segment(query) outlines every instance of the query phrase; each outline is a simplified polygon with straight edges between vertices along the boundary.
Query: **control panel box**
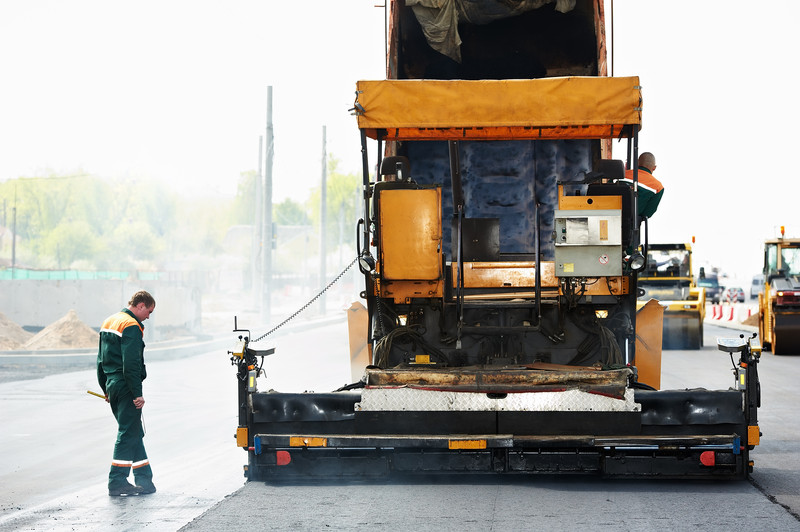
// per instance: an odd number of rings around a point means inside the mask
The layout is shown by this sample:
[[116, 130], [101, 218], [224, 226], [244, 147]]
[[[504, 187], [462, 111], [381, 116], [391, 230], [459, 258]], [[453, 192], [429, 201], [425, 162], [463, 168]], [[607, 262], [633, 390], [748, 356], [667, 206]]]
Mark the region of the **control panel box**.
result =
[[555, 271], [557, 277], [589, 277], [618, 276], [622, 274], [621, 210], [587, 210], [556, 210], [554, 223]]

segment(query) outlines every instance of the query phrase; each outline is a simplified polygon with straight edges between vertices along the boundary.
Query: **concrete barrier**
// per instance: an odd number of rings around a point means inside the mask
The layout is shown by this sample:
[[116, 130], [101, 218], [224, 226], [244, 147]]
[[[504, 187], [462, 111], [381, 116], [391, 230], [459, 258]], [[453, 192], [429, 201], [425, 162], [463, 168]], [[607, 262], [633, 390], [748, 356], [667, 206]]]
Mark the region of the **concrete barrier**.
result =
[[706, 316], [706, 321], [719, 323], [732, 322], [740, 323], [759, 311], [753, 304], [745, 303], [736, 303], [732, 304], [726, 303], [720, 304], [712, 304], [710, 309], [707, 309]]
[[[0, 383], [37, 378], [55, 374], [92, 369], [96, 368], [97, 348], [79, 349], [39, 350], [34, 351], [22, 350], [0, 351]], [[179, 359], [198, 355], [212, 351], [219, 351], [221, 359], [225, 360], [225, 352], [234, 347], [238, 334], [232, 332], [198, 337], [187, 337], [161, 342], [146, 342], [144, 358], [146, 363]], [[345, 323], [347, 317], [342, 313], [310, 320], [291, 322], [276, 332], [275, 336], [309, 330], [318, 327], [339, 323]]]

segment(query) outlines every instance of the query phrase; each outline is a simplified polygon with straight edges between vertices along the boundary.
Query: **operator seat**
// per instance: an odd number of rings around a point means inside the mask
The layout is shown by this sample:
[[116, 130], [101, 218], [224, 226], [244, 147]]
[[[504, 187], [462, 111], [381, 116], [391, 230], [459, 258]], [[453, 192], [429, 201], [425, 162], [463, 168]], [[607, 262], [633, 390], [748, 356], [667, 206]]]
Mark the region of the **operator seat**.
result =
[[618, 181], [625, 178], [625, 169], [623, 160], [603, 159], [596, 162], [593, 171], [596, 177], [605, 179], [608, 181], [588, 184], [587, 195], [592, 196], [622, 196], [622, 207], [621, 236], [623, 249], [630, 248], [633, 238], [633, 207], [633, 189], [627, 184]]

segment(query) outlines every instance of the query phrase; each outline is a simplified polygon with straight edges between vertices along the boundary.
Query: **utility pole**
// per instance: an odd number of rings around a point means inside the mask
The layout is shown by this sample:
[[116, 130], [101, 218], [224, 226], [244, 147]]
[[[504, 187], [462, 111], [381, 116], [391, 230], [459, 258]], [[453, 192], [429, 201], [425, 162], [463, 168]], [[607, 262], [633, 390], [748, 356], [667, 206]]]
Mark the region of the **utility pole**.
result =
[[263, 223], [262, 268], [263, 277], [261, 314], [268, 324], [271, 317], [272, 261], [273, 230], [272, 221], [272, 166], [274, 151], [273, 126], [272, 119], [272, 86], [268, 86], [267, 103], [266, 150], [266, 157], [264, 173]]
[[[319, 249], [320, 255], [320, 278], [319, 289], [323, 288], [326, 283], [326, 236], [327, 214], [326, 204], [327, 190], [326, 191], [327, 169], [326, 138], [326, 126], [322, 125], [322, 151], [321, 164], [322, 168], [321, 177], [321, 192], [320, 229], [320, 245]], [[320, 314], [325, 314], [326, 310], [326, 297], [324, 291], [319, 298], [320, 304]]]
[[261, 266], [264, 244], [263, 229], [263, 211], [264, 209], [262, 197], [263, 183], [262, 166], [263, 148], [263, 136], [259, 136], [258, 169], [255, 184], [255, 191], [254, 206], [255, 206], [252, 241], [251, 262], [251, 288], [254, 298], [253, 303], [256, 310], [260, 309], [262, 301], [262, 287], [263, 287]]
[[17, 199], [16, 184], [15, 182], [14, 193], [14, 202], [12, 210], [12, 249], [11, 272], [11, 280], [15, 279], [16, 269], [16, 250], [17, 228]]

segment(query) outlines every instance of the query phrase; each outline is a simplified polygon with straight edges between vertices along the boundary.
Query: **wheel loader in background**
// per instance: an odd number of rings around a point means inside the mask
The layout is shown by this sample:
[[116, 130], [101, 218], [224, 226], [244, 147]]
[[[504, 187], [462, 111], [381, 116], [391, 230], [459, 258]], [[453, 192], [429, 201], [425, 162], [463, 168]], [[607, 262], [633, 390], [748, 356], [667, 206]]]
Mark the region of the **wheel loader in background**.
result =
[[758, 294], [759, 308], [759, 332], [764, 349], [770, 350], [776, 355], [800, 355], [800, 239], [788, 239], [783, 237], [784, 229], [782, 226], [780, 238], [765, 241], [764, 264], [764, 290]]
[[[364, 215], [358, 224], [358, 256], [368, 316], [362, 335], [371, 355], [359, 381], [328, 393], [259, 391], [266, 350], [257, 350], [244, 335], [232, 355], [239, 383], [237, 444], [247, 452], [246, 476], [251, 480], [388, 475], [394, 472], [533, 473], [585, 473], [625, 477], [686, 478], [746, 478], [753, 465], [750, 454], [759, 441], [758, 352], [745, 337], [719, 343], [719, 350], [738, 355], [736, 389], [660, 390], [663, 307], [653, 300], [637, 312], [638, 272], [644, 265], [637, 213], [638, 174], [636, 168], [643, 101], [638, 77], [606, 78], [603, 1], [589, 0], [554, 4], [519, 12], [489, 1], [465, 3], [475, 21], [400, 2], [391, 2], [387, 80], [357, 82], [353, 109], [361, 135]], [[611, 140], [620, 145], [634, 174], [633, 186], [614, 182], [624, 177], [624, 161], [611, 159]], [[450, 43], [425, 37], [444, 34], [455, 36]], [[377, 141], [373, 160], [368, 139]]]
[[639, 297], [639, 307], [643, 306], [649, 299], [657, 299], [664, 308], [662, 345], [663, 349], [700, 349], [703, 345], [703, 323], [705, 316], [705, 290], [701, 287], [697, 287], [693, 274], [691, 244], [648, 244], [646, 251], [647, 260], [645, 268], [639, 274], [638, 285], [645, 293]]

